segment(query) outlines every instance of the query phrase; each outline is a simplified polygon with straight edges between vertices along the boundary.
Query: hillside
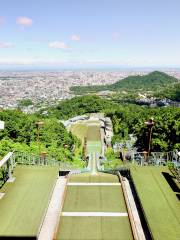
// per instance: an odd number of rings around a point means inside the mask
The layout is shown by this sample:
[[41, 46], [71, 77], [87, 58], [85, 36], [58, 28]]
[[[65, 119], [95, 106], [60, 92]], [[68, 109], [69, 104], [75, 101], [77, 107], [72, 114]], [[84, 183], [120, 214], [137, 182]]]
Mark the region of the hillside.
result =
[[117, 103], [117, 101], [103, 99], [97, 96], [91, 95], [85, 96], [77, 97], [67, 100], [61, 102], [55, 107], [47, 109], [48, 117], [51, 118], [64, 119], [68, 119], [75, 116], [90, 113], [99, 112], [104, 113], [106, 117], [110, 117], [112, 121], [113, 125], [114, 136], [112, 140], [113, 144], [120, 141], [129, 139], [129, 134], [134, 134], [138, 140], [135, 146], [140, 150], [138, 151], [142, 151], [146, 148], [147, 140], [147, 130], [144, 122], [151, 117], [155, 118], [156, 124], [153, 129], [152, 142], [152, 151], [166, 151], [174, 149], [179, 148], [180, 137], [179, 132], [179, 124], [180, 108], [173, 107], [159, 108], [150, 108], [146, 106], [141, 106], [133, 104], [127, 104]]
[[101, 112], [108, 108], [110, 109], [114, 104], [113, 102], [103, 99], [97, 96], [83, 96], [79, 97], [76, 97], [69, 100], [65, 100], [60, 102], [59, 103], [56, 107], [49, 108], [48, 111], [49, 116], [55, 117], [53, 116], [55, 116], [59, 119], [68, 119], [75, 116], [80, 115], [87, 114], [85, 113]]
[[170, 86], [166, 87], [161, 90], [156, 92], [154, 95], [156, 97], [160, 99], [166, 98], [176, 101], [180, 101], [180, 82], [178, 82]]
[[162, 72], [161, 72], [156, 71], [144, 76], [131, 76], [110, 85], [105, 85], [101, 86], [97, 85], [93, 86], [79, 86], [71, 87], [71, 91], [78, 95], [79, 94], [83, 94], [95, 92], [108, 90], [111, 91], [116, 91], [124, 89], [129, 90], [135, 89], [152, 90], [156, 90], [171, 84], [178, 82], [178, 79], [177, 79]]

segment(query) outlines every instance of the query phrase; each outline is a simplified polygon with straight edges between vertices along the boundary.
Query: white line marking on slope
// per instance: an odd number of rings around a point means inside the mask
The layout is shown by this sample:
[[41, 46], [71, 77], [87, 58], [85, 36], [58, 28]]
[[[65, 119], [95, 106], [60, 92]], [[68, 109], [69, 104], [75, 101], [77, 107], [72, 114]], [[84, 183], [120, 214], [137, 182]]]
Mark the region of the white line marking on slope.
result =
[[0, 199], [2, 199], [4, 197], [5, 193], [1, 193], [0, 191]]
[[125, 212], [126, 213], [114, 212], [62, 212], [62, 216], [73, 217], [77, 216], [78, 217], [126, 217], [129, 215]]
[[119, 186], [122, 184], [120, 183], [86, 183], [82, 182], [84, 183], [78, 182], [70, 182], [66, 185], [75, 186]]

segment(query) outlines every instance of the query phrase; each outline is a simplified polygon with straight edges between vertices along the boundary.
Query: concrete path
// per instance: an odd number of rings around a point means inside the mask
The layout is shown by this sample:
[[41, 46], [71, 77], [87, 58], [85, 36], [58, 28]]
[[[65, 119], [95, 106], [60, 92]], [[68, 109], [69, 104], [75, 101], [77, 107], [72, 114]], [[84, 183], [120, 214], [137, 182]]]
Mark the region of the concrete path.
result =
[[146, 240], [146, 239], [141, 223], [139, 215], [137, 209], [131, 189], [129, 182], [127, 179], [128, 178], [122, 177], [124, 178], [121, 177], [122, 186], [126, 202], [126, 203], [128, 210], [130, 220], [133, 233], [134, 237], [135, 240]]
[[56, 231], [57, 227], [59, 223], [60, 216], [62, 209], [64, 197], [64, 194], [67, 182], [67, 178], [63, 177], [59, 177], [57, 180], [48, 208], [43, 222], [42, 224], [38, 238], [38, 240], [52, 240]]
[[113, 212], [62, 212], [62, 216], [71, 217], [127, 217], [128, 215], [127, 213]]
[[105, 182], [101, 183], [87, 183], [81, 182], [83, 183], [77, 182], [70, 182], [66, 185], [75, 186], [119, 186], [122, 184], [120, 183], [103, 183]]

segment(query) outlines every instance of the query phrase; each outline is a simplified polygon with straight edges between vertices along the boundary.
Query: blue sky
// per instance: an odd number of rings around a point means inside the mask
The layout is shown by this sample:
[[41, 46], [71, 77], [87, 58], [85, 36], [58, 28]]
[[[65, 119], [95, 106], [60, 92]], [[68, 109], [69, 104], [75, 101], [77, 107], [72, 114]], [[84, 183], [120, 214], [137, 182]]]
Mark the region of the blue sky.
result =
[[180, 13], [180, 0], [174, 0], [115, 0], [33, 0], [29, 1], [23, 0], [1, 0], [0, 7], [0, 68], [17, 66], [28, 67], [56, 67], [72, 66], [76, 67], [101, 66], [142, 67], [180, 67]]

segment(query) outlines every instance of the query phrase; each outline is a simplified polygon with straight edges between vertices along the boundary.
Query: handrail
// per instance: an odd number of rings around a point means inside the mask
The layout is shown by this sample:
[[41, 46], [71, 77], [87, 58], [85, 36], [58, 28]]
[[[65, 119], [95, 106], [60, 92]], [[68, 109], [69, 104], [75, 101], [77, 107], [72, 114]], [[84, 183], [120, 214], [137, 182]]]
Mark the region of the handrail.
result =
[[6, 164], [11, 157], [12, 157], [13, 153], [14, 152], [10, 152], [6, 155], [5, 156], [0, 162], [0, 168], [5, 164]]

